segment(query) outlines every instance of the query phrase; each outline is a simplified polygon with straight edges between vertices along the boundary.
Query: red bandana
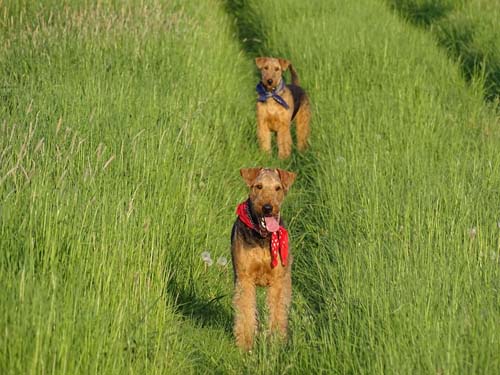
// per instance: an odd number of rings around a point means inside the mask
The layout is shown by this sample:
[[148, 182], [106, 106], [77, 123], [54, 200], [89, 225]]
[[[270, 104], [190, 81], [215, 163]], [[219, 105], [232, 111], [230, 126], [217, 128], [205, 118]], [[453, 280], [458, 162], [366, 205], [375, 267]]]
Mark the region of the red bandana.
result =
[[[280, 225], [278, 231], [274, 232], [271, 232], [271, 256], [272, 260], [271, 263], [272, 269], [278, 265], [278, 251], [281, 258], [281, 262], [283, 266], [287, 266], [288, 250], [288, 232], [284, 227]], [[247, 201], [246, 201], [238, 205], [236, 213], [241, 221], [248, 227], [260, 233], [262, 232], [259, 226], [254, 225], [251, 218], [249, 214], [248, 205]]]

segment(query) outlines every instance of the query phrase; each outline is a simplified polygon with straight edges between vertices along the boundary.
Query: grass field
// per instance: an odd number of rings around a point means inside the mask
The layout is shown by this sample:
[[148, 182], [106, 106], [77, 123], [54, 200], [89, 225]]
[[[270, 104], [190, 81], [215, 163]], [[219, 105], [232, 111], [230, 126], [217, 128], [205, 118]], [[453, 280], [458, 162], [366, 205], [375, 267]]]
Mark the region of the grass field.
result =
[[500, 22], [500, 7], [497, 0], [387, 0], [391, 7], [397, 10], [402, 16], [415, 24], [428, 27], [435, 37], [439, 45], [445, 48], [449, 55], [458, 62], [465, 77], [468, 81], [481, 81], [484, 87], [484, 98], [498, 105], [496, 109], [500, 109], [500, 30], [498, 26]]
[[[0, 2], [0, 315], [0, 374], [110, 374], [239, 373], [468, 374], [496, 374], [500, 368], [500, 142], [499, 121], [493, 105], [483, 101], [483, 81], [465, 82], [458, 63], [451, 62], [427, 32], [405, 23], [381, 0], [303, 2], [298, 0], [224, 2], [219, 0], [127, 2], [46, 1], [41, 4], [27, 0]], [[279, 166], [299, 173], [283, 209], [292, 238], [294, 264], [290, 343], [284, 348], [260, 336], [253, 353], [241, 354], [235, 347], [231, 333], [232, 265], [205, 267], [200, 254], [208, 250], [214, 259], [229, 255], [229, 236], [236, 206], [247, 195], [237, 169], [257, 165]], [[259, 154], [255, 137], [254, 88], [258, 78], [251, 58], [262, 52], [291, 59], [313, 103], [311, 150], [284, 162]]]

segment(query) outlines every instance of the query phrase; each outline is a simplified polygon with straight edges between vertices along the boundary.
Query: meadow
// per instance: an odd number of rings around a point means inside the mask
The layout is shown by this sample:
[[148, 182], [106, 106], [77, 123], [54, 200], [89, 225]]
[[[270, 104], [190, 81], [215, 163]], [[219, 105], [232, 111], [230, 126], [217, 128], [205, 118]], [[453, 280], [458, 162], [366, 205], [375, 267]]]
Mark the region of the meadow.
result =
[[[0, 2], [0, 333], [0, 374], [263, 374], [274, 373], [299, 374], [497, 374], [500, 367], [500, 124], [496, 104], [484, 99], [487, 88], [482, 77], [466, 80], [460, 65], [435, 43], [434, 35], [405, 21], [384, 1], [275, 1], [237, 0], [114, 2], [21, 0]], [[215, 262], [221, 257], [229, 258], [229, 237], [236, 205], [247, 196], [238, 168], [260, 165], [275, 166], [299, 173], [283, 208], [294, 254], [291, 338], [284, 347], [260, 335], [252, 353], [241, 354], [232, 339], [232, 268]], [[283, 161], [260, 154], [255, 137], [254, 88], [259, 79], [252, 59], [262, 53], [290, 58], [313, 102], [311, 150]], [[200, 254], [208, 250], [215, 264], [206, 266]]]
[[464, 76], [467, 81], [482, 80], [484, 88], [484, 97], [500, 106], [500, 30], [497, 26], [500, 22], [500, 8], [495, 0], [479, 0], [475, 1], [465, 0], [388, 0], [388, 4], [406, 19], [417, 25], [426, 27], [434, 36], [438, 44], [446, 50], [450, 56], [458, 62]]

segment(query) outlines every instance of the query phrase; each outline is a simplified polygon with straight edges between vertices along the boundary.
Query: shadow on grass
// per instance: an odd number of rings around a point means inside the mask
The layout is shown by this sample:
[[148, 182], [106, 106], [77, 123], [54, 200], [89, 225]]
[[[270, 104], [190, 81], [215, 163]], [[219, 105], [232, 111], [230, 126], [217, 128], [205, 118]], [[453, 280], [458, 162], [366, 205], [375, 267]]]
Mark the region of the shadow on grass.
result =
[[425, 27], [432, 31], [437, 39], [439, 46], [447, 50], [448, 54], [459, 63], [465, 79], [470, 83], [477, 76], [484, 77], [484, 99], [491, 102], [497, 101], [500, 107], [500, 57], [488, 43], [477, 41], [475, 37], [476, 29], [481, 26], [475, 24], [463, 17], [448, 17], [454, 9], [453, 1], [447, 0], [387, 0], [389, 6], [404, 18], [416, 25]]
[[388, 0], [389, 5], [402, 16], [418, 26], [429, 26], [433, 23], [447, 16], [449, 12], [451, 12], [453, 8], [449, 1], [443, 0], [439, 1], [431, 0]]
[[192, 320], [203, 327], [209, 327], [219, 329], [223, 329], [226, 333], [231, 334], [232, 330], [232, 317], [230, 312], [226, 310], [220, 300], [229, 296], [225, 295], [219, 295], [211, 299], [200, 297], [199, 293], [195, 290], [194, 286], [185, 286], [178, 282], [174, 277], [167, 281], [166, 289], [168, 294], [173, 298], [176, 311], [185, 317]]
[[459, 61], [463, 73], [467, 81], [471, 81], [475, 77], [479, 75], [484, 75], [484, 95], [486, 100], [493, 101], [500, 98], [500, 56], [497, 57], [490, 55], [488, 46], [479, 46], [475, 39], [475, 28], [471, 23], [463, 20], [453, 22], [449, 21], [442, 22], [436, 27], [435, 32], [439, 45], [445, 48], [451, 56]]

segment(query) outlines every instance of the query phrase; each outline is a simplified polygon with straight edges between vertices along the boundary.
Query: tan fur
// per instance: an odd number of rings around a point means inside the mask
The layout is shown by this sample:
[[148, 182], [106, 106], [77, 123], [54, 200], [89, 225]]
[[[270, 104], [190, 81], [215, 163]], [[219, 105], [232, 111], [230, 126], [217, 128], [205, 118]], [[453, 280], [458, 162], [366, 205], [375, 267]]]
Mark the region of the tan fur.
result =
[[[248, 229], [241, 230], [242, 223], [237, 221], [233, 229], [231, 245], [235, 282], [235, 289], [233, 301], [235, 314], [234, 331], [237, 345], [244, 350], [250, 350], [253, 345], [254, 338], [257, 328], [256, 286], [268, 287], [267, 302], [269, 309], [269, 328], [271, 333], [277, 333], [280, 338], [287, 339], [288, 311], [291, 301], [291, 275], [292, 257], [290, 252], [287, 265], [283, 266], [280, 259], [278, 266], [271, 268], [270, 238], [271, 234], [263, 238], [255, 231]], [[296, 176], [294, 173], [278, 169], [247, 168], [241, 170], [241, 175], [251, 190], [249, 196], [255, 214], [260, 217], [263, 215], [263, 206], [267, 204], [272, 205], [272, 215], [279, 216], [281, 204]], [[248, 241], [249, 233], [254, 236]]]
[[[282, 159], [288, 158], [291, 154], [292, 146], [291, 128], [292, 116], [294, 109], [294, 103], [291, 91], [286, 87], [279, 95], [286, 101], [290, 108], [286, 109], [272, 98], [267, 99], [266, 102], [257, 102], [257, 134], [261, 150], [269, 154], [271, 153], [271, 136], [273, 132], [277, 134], [278, 156]], [[261, 80], [265, 87], [270, 91], [276, 88], [282, 79], [283, 72], [290, 68], [292, 76], [292, 84], [299, 86], [299, 81], [296, 73], [289, 60], [266, 57], [259, 57], [254, 61], [261, 73]], [[304, 96], [294, 120], [297, 127], [297, 147], [300, 152], [304, 151], [308, 145], [308, 139], [310, 132], [311, 109], [308, 97]], [[267, 81], [272, 79], [272, 84]]]

